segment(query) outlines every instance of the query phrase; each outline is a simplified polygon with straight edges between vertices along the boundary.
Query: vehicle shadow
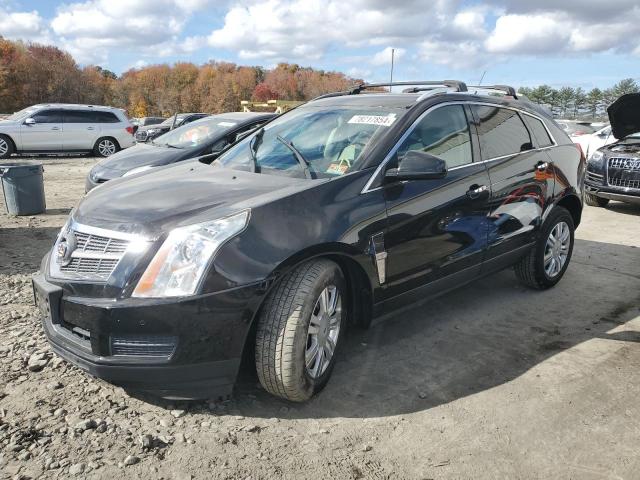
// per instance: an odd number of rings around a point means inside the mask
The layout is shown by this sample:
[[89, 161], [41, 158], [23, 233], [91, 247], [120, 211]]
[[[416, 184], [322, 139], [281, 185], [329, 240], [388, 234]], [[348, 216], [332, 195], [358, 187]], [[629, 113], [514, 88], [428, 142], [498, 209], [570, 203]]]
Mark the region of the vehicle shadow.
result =
[[611, 202], [607, 205], [606, 209], [619, 213], [637, 216], [640, 216], [640, 204], [634, 204], [619, 202]]
[[[564, 278], [555, 288], [545, 291], [534, 291], [519, 285], [510, 269], [473, 283], [453, 292], [405, 310], [366, 330], [353, 330], [340, 347], [340, 356], [330, 381], [324, 391], [305, 404], [295, 404], [275, 399], [257, 386], [257, 376], [246, 373], [229, 408], [247, 417], [286, 418], [382, 417], [421, 411], [496, 387], [511, 381], [563, 351], [594, 339], [617, 341], [640, 342], [640, 332], [631, 331], [609, 332], [640, 315], [640, 259], [638, 248], [580, 240], [576, 240], [574, 259]], [[593, 252], [598, 252], [604, 267], [593, 263]]]

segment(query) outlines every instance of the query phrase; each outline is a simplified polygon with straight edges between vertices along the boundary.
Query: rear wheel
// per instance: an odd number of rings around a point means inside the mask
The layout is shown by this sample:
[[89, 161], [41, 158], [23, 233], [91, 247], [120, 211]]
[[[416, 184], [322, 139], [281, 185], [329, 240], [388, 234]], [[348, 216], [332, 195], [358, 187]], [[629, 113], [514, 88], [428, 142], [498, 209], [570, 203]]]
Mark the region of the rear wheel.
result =
[[97, 140], [93, 150], [95, 156], [103, 157], [107, 157], [115, 154], [119, 150], [119, 146], [116, 140], [112, 138], [108, 137], [104, 137]]
[[7, 158], [14, 152], [13, 143], [8, 137], [4, 135], [0, 135], [0, 158]]
[[344, 277], [338, 265], [331, 261], [323, 259], [305, 263], [286, 276], [268, 297], [259, 317], [257, 330], [255, 359], [258, 376], [263, 387], [272, 394], [291, 401], [301, 402], [309, 399], [327, 384], [335, 362], [335, 354], [344, 325], [345, 299], [346, 290]]
[[595, 207], [606, 207], [608, 204], [610, 200], [605, 198], [602, 198], [592, 194], [586, 193], [585, 194], [585, 201], [587, 205]]
[[574, 239], [574, 226], [573, 219], [569, 211], [562, 207], [555, 207], [541, 228], [540, 235], [533, 249], [515, 265], [515, 273], [520, 281], [530, 287], [538, 289], [547, 289], [559, 282], [568, 267], [572, 254]]

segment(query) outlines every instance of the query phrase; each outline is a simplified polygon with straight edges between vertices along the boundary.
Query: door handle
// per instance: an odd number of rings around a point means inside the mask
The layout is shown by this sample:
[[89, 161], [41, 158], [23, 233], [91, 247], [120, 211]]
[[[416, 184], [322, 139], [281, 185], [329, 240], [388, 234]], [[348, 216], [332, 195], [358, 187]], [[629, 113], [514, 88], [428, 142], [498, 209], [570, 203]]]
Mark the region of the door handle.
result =
[[546, 171], [549, 167], [549, 163], [547, 162], [542, 162], [542, 161], [537, 163], [535, 168], [536, 168], [537, 171], [542, 172]]
[[56, 130], [56, 131], [61, 129], [58, 127], [52, 127], [51, 130]]
[[485, 185], [477, 185], [473, 184], [466, 193], [468, 197], [472, 199], [476, 199], [489, 190], [489, 187]]
[[94, 130], [94, 127], [90, 126], [86, 128], [88, 129], [86, 130]]

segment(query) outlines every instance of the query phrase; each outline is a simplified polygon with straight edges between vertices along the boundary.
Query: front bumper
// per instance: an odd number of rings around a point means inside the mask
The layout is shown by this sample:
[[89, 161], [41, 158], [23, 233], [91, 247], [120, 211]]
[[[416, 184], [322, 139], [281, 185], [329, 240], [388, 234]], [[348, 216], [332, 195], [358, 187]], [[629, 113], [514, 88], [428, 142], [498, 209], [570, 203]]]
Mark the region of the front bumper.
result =
[[[259, 304], [259, 287], [245, 287], [190, 299], [163, 300], [149, 299], [94, 299], [73, 297], [60, 287], [48, 281], [42, 273], [33, 276], [33, 285], [35, 301], [41, 311], [44, 331], [54, 351], [64, 359], [95, 376], [127, 389], [146, 392], [160, 397], [176, 399], [196, 399], [225, 397], [231, 393], [238, 373], [246, 337], [249, 331], [255, 305]], [[171, 338], [175, 345], [168, 355], [152, 355], [138, 352], [141, 339]], [[131, 338], [138, 342], [135, 354], [114, 354], [115, 338]]]
[[585, 192], [594, 196], [627, 203], [640, 204], [640, 189], [635, 189], [620, 187], [616, 187], [608, 185], [603, 185], [593, 182], [585, 181], [584, 188]]

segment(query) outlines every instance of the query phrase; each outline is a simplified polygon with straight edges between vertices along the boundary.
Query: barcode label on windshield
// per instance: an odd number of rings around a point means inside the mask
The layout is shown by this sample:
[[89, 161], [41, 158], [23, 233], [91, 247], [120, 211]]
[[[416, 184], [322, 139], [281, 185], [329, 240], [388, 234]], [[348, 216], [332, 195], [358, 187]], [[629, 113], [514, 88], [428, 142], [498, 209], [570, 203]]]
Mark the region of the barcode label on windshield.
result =
[[218, 122], [218, 124], [219, 126], [232, 127], [236, 125], [236, 123], [231, 122], [227, 122], [223, 121], [222, 122]]
[[384, 126], [391, 126], [396, 119], [396, 114], [391, 113], [385, 116], [373, 115], [354, 115], [347, 123], [354, 124], [366, 124]]

